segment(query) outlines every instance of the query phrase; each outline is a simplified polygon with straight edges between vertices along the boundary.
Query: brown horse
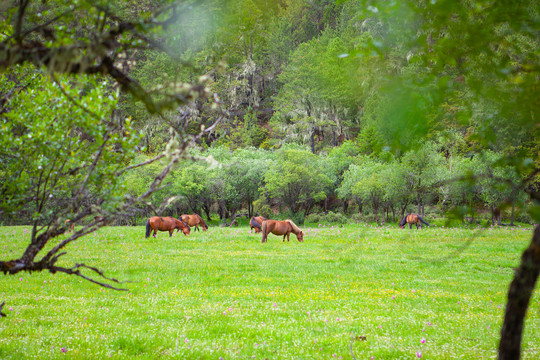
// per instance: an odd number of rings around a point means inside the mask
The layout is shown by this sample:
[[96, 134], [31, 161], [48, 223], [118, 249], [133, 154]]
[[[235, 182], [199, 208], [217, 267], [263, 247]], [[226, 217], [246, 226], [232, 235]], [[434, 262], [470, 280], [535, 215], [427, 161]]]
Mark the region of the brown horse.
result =
[[190, 227], [183, 222], [175, 218], [171, 217], [156, 217], [158, 216], [149, 218], [146, 224], [146, 232], [145, 237], [148, 238], [152, 230], [154, 231], [153, 237], [156, 237], [157, 231], [169, 231], [171, 237], [176, 228], [178, 233], [181, 229], [186, 236], [190, 234]]
[[267, 242], [267, 237], [270, 232], [276, 235], [283, 235], [283, 241], [285, 241], [285, 237], [287, 237], [287, 241], [289, 241], [289, 237], [291, 232], [295, 234], [299, 242], [303, 242], [304, 232], [296, 226], [292, 220], [288, 219], [284, 221], [272, 220], [267, 220], [262, 223], [262, 230], [261, 228], [262, 236], [262, 243]]
[[410, 230], [412, 228], [412, 224], [415, 224], [418, 230], [419, 227], [422, 228], [422, 223], [428, 225], [426, 226], [430, 226], [430, 224], [423, 220], [423, 219], [420, 215], [416, 214], [407, 214], [407, 215], [403, 217], [399, 224], [400, 228], [403, 229], [408, 222]]
[[72, 232], [74, 229], [75, 225], [74, 221], [71, 220], [71, 219], [67, 219], [65, 220], [65, 224], [67, 227], [67, 232]]
[[249, 225], [251, 230], [255, 229], [255, 233], [258, 233], [262, 231], [262, 223], [267, 220], [269, 220], [262, 216], [259, 216], [255, 217], [251, 217]]
[[208, 227], [207, 225], [204, 221], [201, 216], [195, 213], [196, 214], [189, 215], [185, 214], [180, 217], [181, 221], [189, 225], [190, 226], [195, 226], [195, 230], [199, 231], [198, 225], [201, 225], [204, 231], [208, 231]]

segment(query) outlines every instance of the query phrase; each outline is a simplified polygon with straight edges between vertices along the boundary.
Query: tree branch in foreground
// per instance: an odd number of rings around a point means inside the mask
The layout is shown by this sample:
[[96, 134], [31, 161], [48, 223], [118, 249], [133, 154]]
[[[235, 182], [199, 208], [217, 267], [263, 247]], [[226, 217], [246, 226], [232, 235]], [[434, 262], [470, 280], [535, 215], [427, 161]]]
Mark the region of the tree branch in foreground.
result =
[[[129, 291], [129, 289], [119, 288], [110, 285], [96, 280], [84, 275], [80, 272], [79, 268], [85, 268], [91, 270], [96, 273], [101, 277], [109, 281], [119, 284], [125, 283], [127, 282], [121, 282], [117, 279], [105, 276], [103, 272], [98, 269], [94, 267], [88, 266], [84, 264], [77, 264], [71, 268], [66, 268], [54, 266], [49, 269], [51, 273], [62, 272], [71, 275], [75, 275], [83, 278], [84, 279], [96, 284], [110, 289], [122, 291]], [[63, 253], [57, 256], [65, 254]]]
[[521, 343], [525, 317], [540, 270], [540, 226], [536, 226], [531, 242], [529, 246], [522, 255], [520, 264], [514, 275], [514, 278], [510, 285], [508, 292], [508, 299], [506, 307], [504, 320], [501, 331], [501, 337], [499, 345], [499, 360], [520, 359]]
[[7, 316], [6, 314], [2, 312], [3, 307], [5, 304], [5, 303], [4, 301], [1, 305], [0, 303], [0, 318], [4, 317], [8, 317]]

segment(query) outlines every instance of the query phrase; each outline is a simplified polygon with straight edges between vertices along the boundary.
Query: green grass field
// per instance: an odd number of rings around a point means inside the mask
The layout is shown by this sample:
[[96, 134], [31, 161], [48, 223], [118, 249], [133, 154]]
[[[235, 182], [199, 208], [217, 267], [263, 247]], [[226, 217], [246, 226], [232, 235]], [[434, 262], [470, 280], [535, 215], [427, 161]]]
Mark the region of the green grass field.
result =
[[[109, 227], [71, 244], [61, 264], [68, 267], [78, 261], [106, 270], [106, 275], [127, 281], [128, 292], [108, 290], [79, 278], [62, 274], [36, 273], [1, 277], [0, 302], [6, 301], [5, 311], [9, 316], [0, 320], [0, 359], [65, 359], [140, 358], [217, 359], [417, 359], [478, 359], [495, 357], [508, 285], [522, 252], [531, 239], [532, 229], [512, 228], [476, 230], [432, 228], [419, 231], [365, 225], [327, 226], [305, 227], [305, 243], [298, 243], [292, 234], [290, 243], [283, 243], [280, 237], [270, 235], [268, 243], [260, 244], [260, 235], [251, 234], [248, 227], [232, 228], [211, 227], [208, 232], [193, 232], [188, 238], [177, 232], [171, 239], [167, 233], [159, 233], [157, 238], [144, 239], [144, 227]], [[526, 323], [523, 345], [523, 359], [540, 359], [540, 296], [537, 289], [532, 300]], [[29, 227], [1, 227], [0, 246], [3, 259], [16, 258], [26, 246]]]

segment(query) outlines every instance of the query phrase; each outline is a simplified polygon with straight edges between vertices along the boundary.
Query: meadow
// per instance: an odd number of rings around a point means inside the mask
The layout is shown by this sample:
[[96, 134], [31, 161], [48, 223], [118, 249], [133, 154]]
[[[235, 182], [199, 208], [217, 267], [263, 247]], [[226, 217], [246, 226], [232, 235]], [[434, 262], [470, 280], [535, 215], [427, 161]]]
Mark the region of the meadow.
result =
[[[283, 243], [280, 238], [271, 234], [266, 245], [245, 226], [234, 228], [210, 227], [208, 232], [194, 232], [188, 237], [176, 232], [170, 239], [166, 232], [145, 240], [143, 227], [107, 227], [70, 245], [60, 264], [67, 266], [79, 262], [98, 267], [111, 276], [127, 282], [121, 285], [130, 291], [111, 291], [74, 276], [45, 273], [20, 274], [0, 277], [0, 302], [6, 301], [5, 311], [9, 316], [0, 320], [0, 359], [78, 359], [127, 358], [150, 359], [166, 358], [187, 359], [447, 359], [472, 359], [495, 358], [508, 286], [521, 254], [530, 241], [532, 229], [519, 227], [476, 229], [434, 227], [421, 230], [400, 230], [396, 226], [382, 227], [361, 224], [340, 226], [314, 224], [305, 227], [305, 242], [300, 244], [292, 234], [290, 243]], [[523, 359], [540, 359], [540, 295], [536, 289], [527, 318], [523, 342]], [[0, 248], [5, 259], [15, 258], [27, 246], [29, 227], [0, 227]]]

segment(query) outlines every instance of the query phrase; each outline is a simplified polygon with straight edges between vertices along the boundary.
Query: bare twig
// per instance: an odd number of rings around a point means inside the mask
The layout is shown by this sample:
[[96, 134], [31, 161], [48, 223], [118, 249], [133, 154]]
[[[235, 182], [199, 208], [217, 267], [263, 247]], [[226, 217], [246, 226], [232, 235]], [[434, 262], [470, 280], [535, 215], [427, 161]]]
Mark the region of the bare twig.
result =
[[3, 307], [5, 304], [5, 303], [4, 301], [1, 305], [0, 303], [0, 318], [4, 317], [8, 317], [7, 316], [6, 314], [2, 312]]
[[18, 8], [16, 21], [15, 26], [15, 31], [14, 35], [15, 39], [19, 45], [22, 44], [23, 38], [22, 33], [21, 35], [24, 15], [27, 7], [29, 3], [29, 0], [21, 0]]
[[151, 159], [138, 164], [129, 166], [123, 169], [122, 170], [122, 171], [117, 172], [117, 175], [121, 175], [123, 173], [136, 168], [150, 164], [156, 161], [161, 159], [167, 155], [163, 153]]
[[119, 288], [115, 287], [103, 282], [94, 279], [84, 275], [80, 272], [79, 268], [85, 268], [90, 270], [96, 273], [101, 277], [109, 281], [120, 284], [124, 283], [114, 278], [105, 276], [103, 272], [98, 269], [94, 267], [88, 266], [84, 264], [77, 264], [71, 268], [66, 268], [54, 266], [48, 269], [53, 273], [58, 272], [62, 272], [71, 275], [75, 275], [96, 284], [110, 289], [122, 291], [129, 291], [129, 289]]
[[351, 335], [351, 339], [349, 343], [349, 348], [351, 356], [353, 360], [357, 360], [356, 359], [353, 348], [354, 337], [352, 336]]

